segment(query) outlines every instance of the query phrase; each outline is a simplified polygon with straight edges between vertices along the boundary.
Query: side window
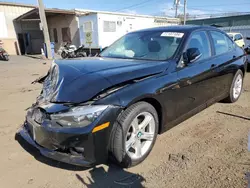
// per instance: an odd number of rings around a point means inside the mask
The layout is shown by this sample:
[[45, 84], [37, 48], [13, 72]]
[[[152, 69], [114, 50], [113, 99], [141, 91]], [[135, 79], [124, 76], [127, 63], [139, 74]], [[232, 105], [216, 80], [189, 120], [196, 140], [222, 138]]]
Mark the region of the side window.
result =
[[242, 40], [243, 38], [241, 34], [238, 34], [238, 40]]
[[[103, 24], [103, 32], [116, 32], [116, 22], [114, 21], [104, 21]], [[132, 27], [131, 23], [130, 26], [131, 27]]]
[[195, 32], [191, 37], [189, 41], [188, 45], [186, 49], [194, 48], [198, 48], [199, 52], [201, 53], [201, 57], [198, 59], [201, 60], [211, 57], [211, 52], [209, 40], [207, 35], [205, 31], [198, 31], [200, 32]]
[[231, 45], [230, 47], [230, 43], [228, 43], [229, 40], [226, 35], [220, 32], [215, 31], [211, 31], [211, 35], [213, 40], [215, 50], [215, 54], [218, 55], [231, 51], [232, 47]]
[[236, 34], [235, 37], [235, 41], [241, 40], [240, 39], [240, 38], [239, 34]]

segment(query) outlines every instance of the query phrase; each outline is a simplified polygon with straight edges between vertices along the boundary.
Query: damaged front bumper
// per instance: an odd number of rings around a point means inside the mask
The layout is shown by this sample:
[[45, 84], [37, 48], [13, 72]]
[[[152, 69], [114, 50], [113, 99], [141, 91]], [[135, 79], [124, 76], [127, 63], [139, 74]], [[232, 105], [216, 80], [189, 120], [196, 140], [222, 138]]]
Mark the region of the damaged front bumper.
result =
[[[66, 163], [75, 165], [80, 166], [89, 167], [98, 164], [105, 163], [108, 158], [108, 149], [110, 134], [113, 125], [121, 109], [120, 107], [113, 107], [106, 110], [96, 121], [89, 125], [85, 127], [73, 128], [64, 128], [52, 127], [49, 125], [50, 121], [46, 121], [42, 124], [38, 124], [34, 119], [31, 114], [27, 113], [25, 124], [19, 129], [18, 134], [31, 145], [39, 150], [42, 155], [49, 158]], [[60, 110], [62, 105], [54, 104], [50, 104], [48, 108], [42, 109], [48, 112], [56, 111]], [[93, 132], [94, 128], [98, 127], [108, 121], [110, 122], [108, 127], [97, 132]]]
[[23, 127], [22, 126], [18, 132], [19, 135], [24, 139], [31, 145], [40, 151], [41, 154], [46, 157], [59, 161], [70, 164], [79, 166], [83, 166], [88, 167], [92, 166], [94, 162], [92, 161], [88, 161], [82, 156], [78, 156], [66, 153], [50, 150], [46, 148], [42, 147], [35, 142], [31, 137], [27, 128], [25, 124]]

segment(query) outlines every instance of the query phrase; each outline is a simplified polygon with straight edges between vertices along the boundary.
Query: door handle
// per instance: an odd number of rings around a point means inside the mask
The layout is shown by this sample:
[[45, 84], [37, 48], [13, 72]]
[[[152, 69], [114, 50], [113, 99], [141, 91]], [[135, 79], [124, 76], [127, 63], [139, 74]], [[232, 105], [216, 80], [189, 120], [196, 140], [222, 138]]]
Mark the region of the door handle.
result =
[[216, 67], [216, 64], [212, 64], [211, 67], [212, 68]]
[[193, 83], [189, 80], [188, 79], [186, 83], [189, 85], [191, 85]]

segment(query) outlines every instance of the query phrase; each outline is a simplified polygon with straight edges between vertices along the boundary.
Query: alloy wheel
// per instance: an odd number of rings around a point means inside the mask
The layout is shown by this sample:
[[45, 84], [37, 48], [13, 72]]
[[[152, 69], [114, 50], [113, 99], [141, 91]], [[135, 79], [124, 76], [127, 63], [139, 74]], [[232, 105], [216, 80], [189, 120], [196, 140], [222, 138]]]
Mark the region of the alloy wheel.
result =
[[242, 88], [243, 82], [242, 76], [243, 75], [239, 74], [236, 79], [234, 83], [233, 90], [233, 95], [234, 99], [236, 99], [240, 96]]
[[133, 159], [138, 159], [142, 157], [145, 153], [147, 153], [151, 146], [153, 142], [156, 132], [155, 134], [156, 123], [154, 118], [152, 114], [148, 112], [143, 112], [138, 115], [134, 119], [131, 124], [125, 138], [126, 139], [125, 143], [126, 153]]

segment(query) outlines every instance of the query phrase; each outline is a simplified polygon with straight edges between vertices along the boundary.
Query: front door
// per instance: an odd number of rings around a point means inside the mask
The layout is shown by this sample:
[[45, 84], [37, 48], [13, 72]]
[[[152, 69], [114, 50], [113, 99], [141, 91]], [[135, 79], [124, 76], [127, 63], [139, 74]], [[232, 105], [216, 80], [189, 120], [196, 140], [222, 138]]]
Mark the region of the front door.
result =
[[210, 86], [212, 86], [211, 79], [213, 79], [212, 75], [213, 69], [213, 62], [211, 58], [212, 53], [210, 41], [208, 35], [207, 31], [199, 31], [194, 33], [190, 36], [189, 41], [184, 51], [185, 53], [189, 49], [193, 48], [197, 48], [202, 55], [196, 61], [186, 64], [185, 66], [182, 61], [179, 63], [184, 65], [180, 68], [179, 67], [177, 71], [179, 82], [179, 92], [176, 92], [178, 96], [176, 116], [179, 117], [187, 113], [196, 108], [206, 104], [206, 102], [214, 96], [214, 89]]

